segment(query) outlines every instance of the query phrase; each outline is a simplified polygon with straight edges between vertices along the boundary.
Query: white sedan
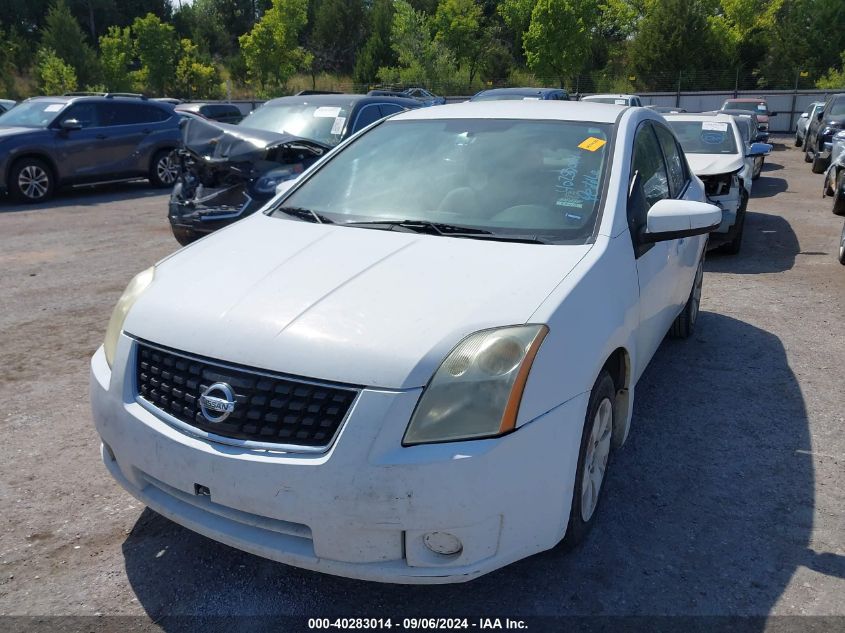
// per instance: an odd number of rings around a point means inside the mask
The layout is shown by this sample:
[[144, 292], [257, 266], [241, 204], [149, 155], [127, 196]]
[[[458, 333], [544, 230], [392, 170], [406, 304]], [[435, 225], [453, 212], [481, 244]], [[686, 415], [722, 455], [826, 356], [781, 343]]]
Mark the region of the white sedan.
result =
[[134, 278], [115, 308], [104, 343], [92, 358], [91, 399], [105, 465], [119, 483], [151, 509], [201, 534], [252, 553], [296, 566], [356, 578], [399, 583], [463, 582], [565, 541], [577, 544], [592, 527], [611, 454], [628, 436], [637, 381], [667, 332], [686, 337], [697, 319], [707, 233], [722, 221], [662, 117], [647, 109], [541, 101], [501, 101], [450, 105], [407, 112], [375, 124], [335, 149], [259, 212], [172, 255]]
[[693, 172], [703, 181], [709, 202], [719, 205], [723, 212], [722, 224], [711, 234], [711, 246], [719, 246], [725, 253], [738, 254], [741, 248], [747, 204], [751, 194], [756, 160], [769, 154], [772, 145], [761, 143], [748, 144], [739, 129], [734, 116], [726, 114], [666, 114], [666, 119], [680, 141]]

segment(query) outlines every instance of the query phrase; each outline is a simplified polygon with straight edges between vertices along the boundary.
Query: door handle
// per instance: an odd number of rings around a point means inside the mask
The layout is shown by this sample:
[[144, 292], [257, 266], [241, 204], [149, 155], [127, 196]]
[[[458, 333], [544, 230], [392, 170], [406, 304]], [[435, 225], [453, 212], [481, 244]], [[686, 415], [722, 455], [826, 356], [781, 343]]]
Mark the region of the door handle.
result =
[[95, 138], [99, 140], [104, 140], [108, 138], [107, 135], [103, 134], [97, 134]]

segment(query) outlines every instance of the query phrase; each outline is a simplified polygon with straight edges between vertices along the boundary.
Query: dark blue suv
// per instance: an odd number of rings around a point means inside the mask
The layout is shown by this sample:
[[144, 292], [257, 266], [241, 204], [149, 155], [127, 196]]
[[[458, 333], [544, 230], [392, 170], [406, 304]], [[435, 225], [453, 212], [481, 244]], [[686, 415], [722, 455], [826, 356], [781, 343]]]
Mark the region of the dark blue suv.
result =
[[180, 141], [179, 118], [171, 105], [140, 97], [104, 94], [96, 96], [69, 95], [31, 98], [0, 116], [0, 191], [6, 190], [21, 202], [40, 202], [46, 200], [61, 186], [146, 178], [156, 187], [173, 186], [180, 169], [173, 153]]

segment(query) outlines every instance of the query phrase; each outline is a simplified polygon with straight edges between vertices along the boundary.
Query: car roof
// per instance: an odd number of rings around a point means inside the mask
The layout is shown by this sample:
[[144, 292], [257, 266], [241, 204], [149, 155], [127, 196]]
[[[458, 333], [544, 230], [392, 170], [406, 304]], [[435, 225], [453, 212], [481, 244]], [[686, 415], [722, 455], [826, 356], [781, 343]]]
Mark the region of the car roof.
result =
[[405, 98], [389, 96], [372, 96], [357, 94], [321, 94], [319, 95], [309, 95], [282, 97], [273, 99], [266, 102], [265, 105], [281, 105], [289, 103], [306, 104], [314, 104], [324, 106], [347, 106], [351, 107], [360, 102], [394, 103], [406, 107], [412, 107], [416, 108], [420, 105], [419, 101], [409, 98]]
[[496, 88], [484, 90], [478, 93], [479, 94], [546, 94], [552, 92], [557, 92], [559, 91], [566, 92], [566, 90], [558, 88], [545, 88], [523, 87], [512, 87], [508, 88]]
[[547, 100], [525, 101], [471, 101], [415, 110], [398, 114], [391, 120], [460, 119], [512, 119], [578, 121], [602, 123], [614, 123], [627, 106], [604, 104], [586, 104], [578, 102], [556, 101]]
[[725, 100], [725, 103], [730, 102], [736, 102], [753, 103], [766, 102], [765, 98], [729, 98]]
[[172, 109], [173, 105], [166, 102], [143, 98], [128, 96], [123, 96], [115, 95], [111, 96], [93, 95], [60, 95], [58, 96], [42, 96], [32, 97], [26, 100], [36, 102], [40, 101], [52, 103], [63, 103], [68, 104], [72, 102], [89, 101], [105, 102], [110, 103], [116, 102], [125, 103], [140, 103], [153, 105], [165, 109]]
[[735, 123], [734, 115], [722, 113], [715, 113], [711, 114], [707, 113], [668, 113], [663, 116], [668, 120], [689, 121], [710, 121]]
[[600, 93], [594, 94], [586, 95], [581, 99], [583, 100], [591, 98], [630, 98], [637, 97], [637, 95], [633, 94]]

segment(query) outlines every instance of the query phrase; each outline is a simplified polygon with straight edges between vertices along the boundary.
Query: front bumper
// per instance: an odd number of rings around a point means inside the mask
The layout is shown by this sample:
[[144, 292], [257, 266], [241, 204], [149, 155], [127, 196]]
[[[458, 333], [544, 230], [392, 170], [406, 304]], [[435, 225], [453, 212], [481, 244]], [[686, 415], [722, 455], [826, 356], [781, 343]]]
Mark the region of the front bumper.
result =
[[[101, 349], [92, 358], [91, 397], [95, 425], [103, 441], [102, 456], [106, 467], [120, 484], [152, 509], [187, 528], [244, 551], [295, 566], [358, 579], [402, 583], [441, 583], [466, 581], [527, 556], [553, 547], [562, 537], [566, 527], [588, 394], [576, 397], [508, 435], [497, 439], [402, 447], [401, 438], [421, 390], [395, 392], [363, 389], [337, 439], [326, 453], [315, 455], [257, 451], [219, 444], [179, 431], [137, 403], [131, 372], [125, 375], [122, 368], [134, 366], [134, 343], [122, 335], [112, 373]], [[453, 555], [436, 554], [424, 545], [425, 534], [444, 531], [459, 538], [464, 549]]]
[[732, 239], [741, 208], [742, 199], [739, 187], [732, 187], [728, 194], [721, 196], [708, 196], [708, 201], [718, 206], [722, 209], [722, 221], [718, 227], [710, 233], [710, 244]]
[[177, 183], [171, 195], [168, 212], [168, 218], [173, 228], [186, 230], [199, 234], [207, 234], [233, 223], [259, 210], [271, 198], [263, 199], [255, 199], [244, 192], [236, 205], [224, 204], [215, 205], [213, 201], [201, 204], [181, 198], [181, 183]]

